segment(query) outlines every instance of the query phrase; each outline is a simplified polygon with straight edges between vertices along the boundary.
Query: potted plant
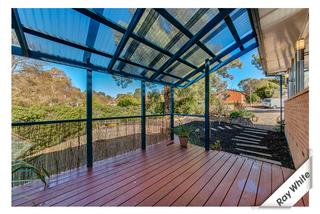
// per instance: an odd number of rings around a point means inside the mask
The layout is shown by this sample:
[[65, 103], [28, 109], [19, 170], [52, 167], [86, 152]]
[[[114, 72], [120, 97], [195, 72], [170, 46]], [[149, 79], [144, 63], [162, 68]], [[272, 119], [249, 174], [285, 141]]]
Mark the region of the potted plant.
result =
[[221, 144], [220, 140], [216, 140], [214, 143], [213, 145], [212, 143], [211, 149], [219, 151], [221, 151]]
[[187, 148], [189, 136], [191, 132], [191, 128], [188, 127], [184, 125], [179, 125], [179, 126], [174, 128], [174, 133], [179, 136], [180, 146], [183, 148]]

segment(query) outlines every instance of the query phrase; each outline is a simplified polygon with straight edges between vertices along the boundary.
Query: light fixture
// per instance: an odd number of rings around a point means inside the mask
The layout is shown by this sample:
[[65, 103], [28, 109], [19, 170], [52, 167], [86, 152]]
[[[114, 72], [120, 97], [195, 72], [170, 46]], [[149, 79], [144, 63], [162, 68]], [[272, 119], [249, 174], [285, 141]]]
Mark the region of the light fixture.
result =
[[300, 40], [296, 41], [296, 50], [301, 50], [305, 48], [305, 40], [303, 39], [298, 39]]

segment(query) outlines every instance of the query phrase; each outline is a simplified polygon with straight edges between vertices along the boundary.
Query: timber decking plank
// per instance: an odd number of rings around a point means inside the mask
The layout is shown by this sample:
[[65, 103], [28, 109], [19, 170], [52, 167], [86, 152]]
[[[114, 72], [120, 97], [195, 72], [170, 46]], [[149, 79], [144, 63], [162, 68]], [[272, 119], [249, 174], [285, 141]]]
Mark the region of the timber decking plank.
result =
[[[294, 170], [224, 152], [206, 151], [201, 147], [191, 145], [186, 149], [181, 149], [178, 143], [168, 146], [164, 144], [159, 145], [147, 147], [147, 151], [138, 150], [118, 157], [94, 163], [94, 167], [91, 172], [84, 167], [66, 172], [50, 180], [51, 187], [46, 190], [41, 190], [39, 183], [29, 184], [24, 188], [12, 188], [12, 206], [18, 205], [27, 206], [37, 205], [42, 206], [169, 206], [243, 206], [260, 205], [292, 174]], [[295, 206], [309, 206], [309, 197], [307, 193]]]
[[210, 180], [224, 165], [231, 157], [231, 154], [229, 153], [224, 153], [217, 163], [198, 180], [182, 195], [171, 205], [176, 206], [184, 206], [188, 205], [191, 201], [198, 193]]
[[218, 185], [219, 185], [221, 181], [232, 167], [236, 161], [238, 157], [234, 155], [231, 156], [231, 157], [225, 164], [217, 173], [216, 175], [212, 177], [210, 181], [206, 184], [196, 196], [190, 203], [189, 205], [192, 206], [203, 206], [211, 195], [215, 190]]
[[[212, 153], [210, 160], [206, 161], [202, 166], [198, 168], [194, 167], [190, 168], [190, 169], [164, 185], [156, 191], [151, 191], [154, 192], [151, 196], [147, 197], [145, 197], [145, 200], [139, 201], [134, 199], [135, 203], [140, 203], [139, 206], [165, 206], [170, 205], [173, 201], [174, 203], [174, 197], [180, 197], [178, 196], [167, 195], [173, 190], [179, 186], [180, 184], [184, 184], [188, 185], [188, 180], [189, 182], [191, 178], [191, 182], [195, 180], [196, 179], [196, 175], [200, 174], [200, 176], [208, 170], [222, 155], [218, 155], [218, 152], [209, 152], [208, 156]], [[167, 200], [159, 201], [165, 197], [165, 195], [167, 199], [172, 200], [171, 203]], [[205, 160], [207, 156], [203, 159], [204, 160]]]
[[207, 154], [203, 152], [195, 158], [193, 159], [189, 162], [183, 163], [181, 167], [173, 167], [168, 169], [166, 173], [162, 173], [150, 179], [136, 187], [127, 192], [126, 193], [126, 194], [114, 199], [110, 201], [103, 205], [112, 206], [118, 206], [120, 205], [135, 195], [152, 185], [155, 185], [167, 176], [177, 176], [181, 174], [186, 170], [195, 165]]
[[238, 205], [241, 206], [253, 206], [255, 205], [256, 197], [257, 192], [259, 183], [260, 175], [261, 168], [262, 164], [261, 162], [255, 161], [251, 169], [249, 176], [242, 194]]
[[251, 159], [247, 159], [240, 170], [239, 174], [238, 174], [228, 192], [223, 202], [222, 201], [222, 206], [237, 206], [241, 197], [242, 193], [247, 181], [251, 168], [253, 164], [253, 160]]
[[[159, 159], [160, 160], [165, 156], [169, 156], [175, 153], [179, 153], [179, 148], [177, 147], [170, 150], [164, 150], [164, 152], [152, 156], [152, 154], [148, 153], [143, 153], [140, 159], [135, 162], [130, 163], [126, 165], [123, 165], [113, 170], [107, 172], [103, 171], [96, 175], [93, 174], [83, 177], [83, 179], [77, 179], [76, 181], [70, 182], [71, 184], [70, 186], [69, 182], [60, 185], [56, 188], [51, 188], [44, 191], [38, 192], [29, 197], [29, 200], [20, 202], [20, 204], [25, 205], [29, 205], [33, 203], [38, 204], [45, 202], [45, 201], [71, 191], [75, 188], [81, 186], [77, 190], [79, 191], [84, 188], [92, 182], [95, 181], [103, 179], [101, 178], [107, 179], [110, 175], [112, 179], [117, 176], [121, 176], [122, 174], [129, 173], [125, 170], [131, 169], [134, 170], [134, 168], [140, 166], [145, 166], [146, 162], [150, 162], [150, 163]], [[146, 158], [150, 156], [150, 159]], [[16, 204], [19, 204], [17, 201]]]
[[220, 206], [224, 199], [233, 182], [238, 174], [242, 166], [246, 159], [247, 158], [238, 158], [234, 165], [232, 167], [226, 175], [219, 185], [211, 195], [205, 204], [207, 206]]
[[262, 166], [260, 178], [257, 194], [256, 202], [256, 206], [259, 206], [271, 195], [272, 191], [272, 172], [271, 167], [272, 169], [272, 164], [271, 164], [264, 162], [263, 161]]
[[155, 170], [163, 165], [180, 157], [189, 152], [189, 151], [180, 152], [178, 148], [177, 154], [176, 152], [163, 156], [156, 160], [146, 161], [139, 166], [132, 166], [131, 170], [117, 176], [109, 177], [109, 179], [101, 179], [97, 182], [92, 182], [87, 186], [83, 188], [77, 189], [72, 191], [72, 194], [69, 193], [65, 194], [46, 202], [48, 205], [63, 206], [69, 206], [74, 203], [78, 203], [80, 201], [89, 203], [91, 198], [103, 193], [103, 189], [104, 190], [108, 188], [113, 190], [119, 186], [127, 182], [131, 182], [137, 177], [135, 176], [140, 176], [145, 175]]
[[159, 201], [157, 202], [156, 206], [165, 206], [165, 205], [169, 206], [171, 205], [181, 196], [196, 182], [207, 172], [210, 170], [214, 170], [212, 169], [217, 165], [219, 160], [222, 158], [225, 153], [224, 152], [220, 152], [212, 159], [211, 160], [211, 164], [206, 166], [206, 167], [201, 170], [198, 171], [188, 178], [188, 179], [181, 183], [173, 190]]
[[184, 153], [180, 155], [173, 157], [169, 158], [161, 163], [151, 168], [149, 168], [137, 174], [133, 174], [122, 181], [118, 182], [111, 186], [107, 184], [103, 184], [102, 186], [99, 186], [97, 191], [93, 190], [94, 193], [87, 197], [84, 197], [80, 200], [76, 201], [72, 201], [69, 205], [76, 206], [81, 205], [100, 206], [109, 200], [126, 192], [140, 183], [144, 181], [157, 175], [168, 168], [168, 166], [174, 166], [178, 167], [180, 162], [185, 159], [195, 157], [200, 154], [201, 151], [197, 150], [190, 150], [188, 151], [184, 151]]

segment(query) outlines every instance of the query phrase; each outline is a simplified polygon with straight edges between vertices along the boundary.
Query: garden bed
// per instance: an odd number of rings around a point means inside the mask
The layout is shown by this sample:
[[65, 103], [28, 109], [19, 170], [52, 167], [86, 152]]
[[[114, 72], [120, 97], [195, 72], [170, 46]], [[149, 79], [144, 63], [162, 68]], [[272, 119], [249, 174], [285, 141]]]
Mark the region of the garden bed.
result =
[[[232, 124], [224, 122], [216, 122], [210, 122], [210, 148], [213, 149], [216, 142], [219, 141], [220, 146], [221, 150], [227, 152], [239, 155], [241, 152], [235, 148], [237, 148], [236, 143], [238, 142], [231, 140], [237, 136], [241, 136], [245, 128], [250, 128], [239, 125], [235, 125], [240, 128], [237, 128]], [[281, 162], [282, 166], [295, 169], [294, 167], [290, 151], [289, 150], [287, 142], [283, 134], [274, 131], [264, 130], [268, 134], [260, 136], [264, 136], [259, 143], [259, 146], [264, 146], [268, 148], [267, 152], [273, 156], [267, 159]], [[204, 146], [204, 121], [193, 121], [186, 124], [185, 125], [189, 127], [193, 130], [190, 136], [190, 143], [205, 147]], [[255, 147], [254, 151], [263, 153], [267, 150], [256, 148]], [[226, 128], [228, 125], [231, 129]], [[219, 126], [225, 129], [222, 130]]]

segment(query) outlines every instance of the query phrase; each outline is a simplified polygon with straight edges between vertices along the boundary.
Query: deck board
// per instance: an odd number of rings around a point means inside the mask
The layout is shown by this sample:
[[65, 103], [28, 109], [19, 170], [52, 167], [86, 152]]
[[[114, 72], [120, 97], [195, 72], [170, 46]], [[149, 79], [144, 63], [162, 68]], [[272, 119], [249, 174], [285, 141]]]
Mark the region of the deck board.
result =
[[[37, 181], [25, 185], [12, 188], [12, 206], [19, 206], [249, 206], [260, 205], [292, 174], [294, 170], [220, 151], [206, 151], [201, 147], [190, 145], [187, 149], [183, 149], [176, 143], [168, 146], [165, 142], [148, 147], [146, 151], [138, 150], [109, 159], [95, 162], [92, 170], [82, 167], [52, 177], [49, 182], [49, 187], [44, 191], [42, 183]], [[309, 206], [309, 197], [307, 193], [295, 206]]]

